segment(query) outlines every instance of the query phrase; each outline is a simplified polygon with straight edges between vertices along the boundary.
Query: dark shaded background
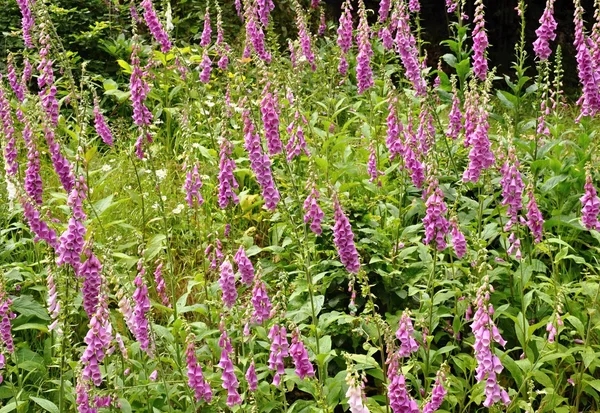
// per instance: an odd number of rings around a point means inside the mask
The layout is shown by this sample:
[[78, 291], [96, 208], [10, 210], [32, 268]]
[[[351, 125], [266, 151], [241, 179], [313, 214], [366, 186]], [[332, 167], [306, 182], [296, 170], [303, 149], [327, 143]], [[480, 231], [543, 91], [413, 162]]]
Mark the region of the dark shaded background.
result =
[[[116, 36], [120, 33], [130, 36], [129, 2], [114, 0], [56, 0], [52, 4], [71, 12], [52, 14], [58, 31], [69, 50], [75, 51], [84, 59], [90, 61], [90, 69], [109, 75], [118, 69], [112, 57], [98, 47], [99, 42], [109, 36]], [[496, 66], [500, 74], [511, 73], [510, 67], [514, 59], [514, 47], [518, 40], [520, 19], [515, 10], [518, 0], [483, 0], [486, 7], [486, 26], [490, 43], [489, 56], [492, 66]], [[449, 36], [447, 15], [445, 9], [445, 0], [421, 0], [422, 10], [421, 15], [424, 40], [429, 43], [426, 47], [431, 65], [435, 65], [440, 56], [449, 51], [446, 47], [440, 46], [440, 42]], [[563, 50], [565, 70], [565, 86], [567, 90], [578, 87], [573, 36], [573, 14], [574, 8], [572, 0], [555, 0], [555, 17], [558, 23], [557, 39], [552, 45], [560, 44]], [[187, 0], [171, 0], [176, 28], [175, 37], [184, 41], [197, 43], [207, 1]], [[22, 45], [21, 37], [9, 34], [20, 27], [20, 14], [15, 0], [0, 0], [4, 13], [0, 14], [0, 70], [4, 70], [4, 62], [9, 51], [21, 51]], [[276, 6], [272, 16], [276, 22], [275, 29], [281, 40], [289, 36], [296, 36], [293, 11], [289, 0], [275, 0]], [[235, 13], [233, 0], [220, 1], [223, 11], [226, 34], [233, 45], [242, 40], [240, 20]], [[532, 57], [531, 43], [536, 39], [535, 32], [547, 0], [527, 0], [527, 50]], [[338, 21], [342, 0], [325, 0], [328, 17]], [[82, 32], [90, 31], [90, 27], [101, 21], [109, 22], [110, 28], [94, 36], [81, 36]], [[590, 29], [593, 22], [593, 0], [581, 0], [586, 13], [584, 17]], [[378, 10], [378, 1], [367, 1], [367, 7]], [[473, 1], [468, 0], [468, 16], [473, 17]], [[531, 57], [529, 64], [535, 66]]]

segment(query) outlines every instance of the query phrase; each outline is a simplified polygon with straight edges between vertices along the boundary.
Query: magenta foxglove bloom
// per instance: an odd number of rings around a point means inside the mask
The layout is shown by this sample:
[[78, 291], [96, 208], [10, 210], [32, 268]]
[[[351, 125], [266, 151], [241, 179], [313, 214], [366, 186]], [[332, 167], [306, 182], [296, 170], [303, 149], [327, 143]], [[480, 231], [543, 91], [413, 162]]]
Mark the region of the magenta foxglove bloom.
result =
[[300, 48], [304, 57], [310, 66], [313, 72], [316, 70], [315, 55], [312, 49], [311, 44], [311, 40], [307, 26], [305, 16], [302, 8], [297, 2], [296, 7], [296, 26], [297, 26], [300, 44]]
[[235, 205], [239, 203], [239, 199], [234, 190], [238, 188], [238, 184], [233, 174], [236, 167], [235, 161], [231, 159], [232, 147], [231, 143], [226, 139], [221, 143], [218, 182], [219, 180], [218, 189], [218, 201], [220, 209], [225, 209], [229, 204], [230, 202]]
[[373, 54], [370, 41], [371, 31], [367, 19], [365, 6], [363, 1], [359, 0], [359, 10], [358, 12], [360, 17], [359, 21], [357, 39], [358, 46], [357, 65], [356, 69], [357, 73], [358, 93], [361, 94], [374, 85], [372, 69], [370, 60]]
[[340, 259], [346, 270], [352, 273], [357, 274], [360, 268], [359, 256], [354, 241], [354, 236], [351, 225], [347, 217], [344, 213], [336, 195], [334, 198], [334, 217], [335, 223], [333, 227], [333, 231], [334, 243], [338, 252]]
[[306, 224], [310, 223], [310, 227], [311, 231], [317, 235], [321, 235], [322, 231], [322, 227], [321, 224], [324, 217], [324, 213], [320, 207], [318, 202], [320, 195], [315, 184], [313, 183], [311, 191], [305, 200], [303, 204], [303, 208], [305, 212], [304, 221]]
[[418, 351], [419, 346], [414, 337], [414, 330], [412, 322], [408, 311], [406, 309], [402, 315], [399, 321], [399, 325], [397, 330], [395, 334], [397, 339], [400, 341], [400, 347], [398, 351], [398, 357], [409, 357], [411, 353]]
[[285, 327], [274, 324], [269, 332], [268, 337], [271, 341], [270, 354], [269, 353], [268, 366], [269, 370], [276, 371], [273, 379], [273, 383], [277, 388], [280, 384], [282, 375], [285, 373], [284, 362], [284, 358], [289, 357], [289, 344], [287, 338], [287, 333]]
[[200, 66], [201, 71], [200, 76], [200, 80], [201, 82], [206, 84], [210, 82], [210, 77], [212, 69], [212, 62], [207, 52], [208, 51], [204, 51], [202, 59]]
[[113, 146], [113, 138], [112, 133], [109, 128], [104, 117], [100, 111], [99, 102], [96, 97], [94, 100], [94, 123], [97, 134], [101, 137], [104, 143], [109, 146]]
[[226, 404], [230, 407], [241, 404], [242, 402], [241, 397], [238, 391], [239, 383], [234, 371], [234, 367], [229, 355], [233, 352], [229, 340], [224, 331], [220, 343], [222, 349], [220, 361], [218, 365], [223, 370], [222, 375], [222, 387], [228, 391], [228, 395]]
[[431, 396], [431, 400], [426, 403], [423, 409], [423, 413], [433, 413], [438, 410], [441, 406], [447, 393], [446, 389], [444, 387], [444, 377], [443, 372], [439, 371], [436, 378], [432, 392]]
[[277, 95], [270, 92], [269, 89], [270, 85], [268, 82], [263, 90], [260, 110], [262, 115], [262, 119], [265, 132], [265, 139], [267, 143], [268, 151], [270, 155], [276, 155], [282, 151], [282, 143], [280, 137], [279, 127], [280, 123], [279, 114], [280, 110]]
[[204, 17], [204, 25], [203, 30], [201, 35], [200, 46], [202, 47], [206, 47], [210, 45], [211, 39], [212, 30], [211, 25], [210, 15], [208, 7], [207, 6], [206, 11]]
[[83, 174], [75, 184], [73, 188], [69, 194], [67, 201], [67, 205], [71, 208], [73, 217], [80, 221], [84, 221], [87, 217], [83, 209], [83, 202], [87, 197], [87, 186]]
[[388, 387], [388, 396], [390, 400], [390, 407], [394, 413], [419, 413], [418, 403], [411, 397], [407, 389], [406, 384], [405, 375], [396, 373], [392, 378]]
[[576, 60], [577, 59], [579, 79], [582, 86], [582, 95], [577, 103], [581, 106], [581, 111], [580, 116], [576, 119], [578, 120], [583, 116], [595, 116], [600, 110], [600, 83], [597, 78], [598, 63], [594, 62], [590, 46], [593, 42], [589, 40], [584, 33], [583, 10], [578, 0], [575, 4], [574, 22], [575, 26], [575, 35], [574, 44], [577, 50]]
[[27, 159], [28, 157], [27, 168], [25, 174], [25, 178], [24, 187], [26, 192], [35, 204], [41, 205], [43, 201], [43, 186], [40, 171], [40, 154], [34, 142], [31, 138], [31, 130], [28, 121], [23, 132], [23, 136], [29, 136], [28, 149]]
[[586, 182], [584, 187], [585, 191], [584, 195], [580, 199], [582, 206], [582, 221], [585, 228], [589, 230], [593, 229], [600, 230], [600, 224], [598, 220], [598, 216], [600, 212], [600, 199], [597, 195], [597, 192], [593, 184], [591, 172], [589, 166], [586, 170]]
[[477, 309], [472, 321], [471, 328], [475, 337], [475, 357], [478, 363], [476, 370], [476, 378], [478, 382], [485, 381], [485, 397], [484, 406], [489, 407], [498, 402], [508, 405], [510, 402], [509, 394], [497, 383], [497, 375], [502, 372], [503, 366], [499, 358], [494, 354], [493, 350], [494, 342], [503, 346], [507, 343], [500, 334], [492, 318], [494, 311], [493, 305], [489, 303], [490, 294], [494, 291], [486, 276], [486, 278], [478, 291], [475, 304]]
[[251, 121], [249, 111], [245, 110], [242, 115], [244, 122], [244, 135], [245, 142], [244, 146], [249, 156], [251, 167], [255, 174], [257, 180], [262, 189], [262, 194], [267, 208], [274, 211], [280, 199], [280, 193], [275, 186], [271, 169], [271, 161], [268, 155], [263, 153], [261, 142], [259, 135], [255, 133], [254, 126]]
[[540, 243], [543, 235], [543, 227], [544, 221], [543, 216], [541, 212], [538, 207], [533, 191], [530, 189], [528, 192], [529, 201], [527, 205], [527, 225], [532, 233], [535, 243]]
[[252, 285], [254, 281], [254, 268], [251, 262], [247, 256], [243, 247], [244, 246], [240, 246], [237, 252], [234, 257], [234, 260], [237, 266], [241, 276], [241, 282], [248, 286]]
[[378, 14], [379, 18], [379, 22], [382, 23], [386, 21], [389, 15], [391, 8], [391, 0], [381, 0], [379, 4], [379, 9]]
[[54, 169], [63, 187], [67, 193], [71, 192], [75, 184], [75, 178], [73, 172], [73, 166], [64, 156], [61, 151], [59, 143], [56, 141], [53, 129], [45, 126], [44, 129], [44, 134], [48, 147]]
[[20, 83], [17, 77], [14, 65], [12, 63], [12, 58], [10, 55], [7, 64], [7, 70], [8, 68], [7, 76], [9, 80], [9, 83], [18, 100], [23, 103], [25, 93], [24, 84]]
[[410, 18], [404, 2], [400, 2], [398, 7], [392, 16], [392, 20], [397, 26], [397, 30], [395, 39], [396, 49], [400, 57], [405, 70], [405, 76], [413, 86], [418, 96], [424, 96], [426, 93], [427, 86], [421, 72], [421, 65], [419, 61], [419, 56], [416, 41], [409, 25]]
[[41, 240], [45, 241], [56, 251], [59, 247], [59, 243], [57, 235], [53, 229], [49, 228], [46, 222], [41, 219], [40, 213], [33, 204], [23, 198], [22, 203], [24, 211], [24, 216], [29, 225], [31, 230], [35, 236], [34, 241], [37, 242]]
[[465, 143], [468, 137], [472, 147], [469, 153], [469, 164], [463, 175], [463, 181], [476, 183], [478, 181], [482, 171], [488, 168], [493, 164], [495, 160], [488, 135], [489, 127], [487, 106], [488, 102], [487, 94], [479, 103], [478, 114], [474, 128], [474, 132], [470, 136], [467, 134], [468, 129], [465, 123], [466, 134], [465, 132]]
[[13, 353], [15, 349], [12, 334], [12, 328], [10, 320], [17, 316], [10, 310], [10, 305], [12, 305], [12, 301], [3, 290], [0, 294], [0, 338], [7, 351], [10, 353]]
[[515, 154], [514, 148], [510, 148], [508, 158], [501, 168], [502, 177], [500, 181], [502, 188], [502, 197], [503, 195], [502, 205], [508, 207], [507, 211], [508, 221], [505, 225], [504, 230], [506, 231], [510, 231], [512, 227], [518, 223], [518, 217], [519, 213], [522, 208], [522, 200], [523, 192], [525, 187], [523, 183], [519, 169], [519, 162]]
[[324, 9], [325, 8], [321, 8], [320, 13], [320, 22], [318, 30], [318, 32], [317, 32], [319, 36], [324, 36], [327, 28], [326, 19]]
[[303, 129], [302, 124], [306, 125], [308, 122], [304, 115], [300, 115], [300, 111], [296, 110], [294, 120], [290, 123], [286, 129], [286, 132], [291, 136], [286, 145], [286, 151], [287, 153], [286, 158], [290, 163], [294, 157], [300, 156], [303, 153], [308, 156], [310, 155], [306, 147], [307, 145]]
[[77, 272], [81, 263], [80, 258], [84, 245], [86, 229], [80, 221], [74, 217], [71, 217], [69, 221], [67, 229], [64, 231], [59, 240], [60, 243], [56, 251], [58, 256], [56, 260], [57, 265], [61, 266], [65, 264], [71, 265], [74, 269]]
[[386, 120], [387, 126], [387, 131], [386, 146], [389, 152], [389, 158], [391, 162], [398, 156], [402, 156], [404, 153], [404, 147], [402, 143], [402, 139], [400, 137], [400, 125], [397, 117], [396, 112], [395, 106], [397, 102], [397, 98], [393, 98], [390, 102], [388, 109], [389, 113]]
[[166, 307], [171, 307], [170, 301], [166, 289], [166, 284], [164, 278], [162, 274], [163, 263], [157, 260], [158, 264], [154, 273], [155, 287], [159, 298], [163, 305], [168, 306]]
[[452, 104], [451, 110], [449, 114], [449, 122], [447, 135], [454, 140], [458, 138], [459, 135], [462, 128], [462, 116], [461, 112], [460, 107], [461, 102], [457, 91], [454, 86]]
[[467, 249], [466, 239], [464, 235], [461, 231], [458, 224], [457, 220], [452, 220], [451, 224], [452, 228], [451, 233], [452, 241], [455, 253], [460, 260], [466, 253]]
[[337, 30], [338, 37], [337, 38], [337, 43], [341, 50], [342, 54], [340, 58], [340, 62], [337, 70], [344, 76], [347, 74], [348, 64], [346, 56], [352, 47], [353, 39], [352, 30], [353, 32], [352, 8], [350, 0], [346, 0], [343, 4], [343, 11], [339, 22], [339, 26]]
[[303, 343], [299, 338], [300, 333], [297, 328], [292, 334], [292, 343], [289, 349], [289, 352], [293, 360], [295, 368], [295, 371], [299, 378], [303, 379], [307, 377], [314, 377], [315, 374], [313, 366], [309, 359], [308, 353]]
[[378, 32], [378, 36], [386, 50], [392, 50], [394, 46], [394, 39], [388, 27], [382, 27]]
[[266, 49], [263, 29], [256, 19], [256, 12], [254, 6], [246, 7], [245, 15], [246, 19], [246, 37], [247, 47], [252, 44], [252, 47], [261, 60], [265, 61], [266, 63], [270, 63], [272, 56]]
[[549, 45], [549, 42], [555, 40], [557, 24], [553, 16], [553, 12], [554, 0], [547, 0], [545, 9], [539, 21], [540, 26], [536, 31], [537, 38], [533, 44], [533, 48], [536, 55], [541, 62], [548, 59], [552, 51]]
[[202, 182], [200, 179], [200, 175], [198, 171], [198, 163], [195, 163], [191, 171], [186, 172], [186, 179], [184, 185], [184, 191], [186, 194], [186, 202], [190, 208], [200, 207], [204, 202], [204, 200], [200, 191], [202, 187]]
[[47, 276], [47, 307], [52, 323], [48, 327], [48, 331], [56, 331], [57, 335], [62, 335], [62, 330], [59, 325], [59, 318], [61, 306], [60, 302], [58, 299], [58, 294], [54, 278], [53, 272], [49, 270]]
[[145, 79], [148, 75], [148, 73], [142, 70], [138, 55], [139, 47], [134, 45], [131, 57], [131, 62], [132, 72], [130, 78], [130, 87], [131, 93], [130, 98], [132, 102], [133, 110], [133, 119], [135, 124], [141, 128], [151, 125], [153, 117], [153, 115], [145, 105], [145, 101], [150, 90], [149, 86]]
[[22, 26], [22, 30], [24, 42], [27, 48], [31, 49], [33, 46], [31, 31], [35, 23], [34, 18], [31, 11], [31, 7], [33, 4], [33, 0], [16, 0], [23, 18], [21, 20]]
[[413, 13], [419, 13], [421, 8], [419, 0], [409, 0], [408, 7], [410, 12]]
[[447, 209], [444, 199], [444, 195], [440, 188], [439, 188], [437, 180], [433, 180], [428, 189], [428, 197], [425, 203], [426, 207], [426, 214], [423, 219], [423, 223], [425, 230], [425, 235], [424, 244], [428, 245], [433, 241], [436, 243], [434, 244], [438, 251], [443, 251], [446, 247], [446, 242], [445, 238], [449, 231], [449, 223], [446, 217]]
[[476, 7], [474, 20], [475, 26], [473, 33], [473, 72], [482, 82], [487, 77], [488, 65], [486, 55], [487, 46], [489, 45], [487, 35], [485, 30], [484, 9], [483, 0], [475, 0]]
[[235, 277], [232, 266], [229, 260], [225, 259], [220, 267], [220, 273], [219, 284], [221, 288], [222, 292], [222, 301], [226, 308], [231, 309], [234, 305], [236, 301], [238, 295], [237, 290], [235, 284]]
[[101, 284], [101, 276], [102, 266], [100, 262], [90, 249], [85, 252], [87, 259], [80, 267], [77, 275], [83, 279], [82, 291], [83, 299], [83, 306], [89, 318], [92, 319], [98, 308]]
[[458, 6], [459, 2], [459, 0], [446, 0], [446, 3], [447, 13], [454, 13], [456, 10]]
[[253, 306], [253, 312], [251, 317], [253, 322], [257, 324], [262, 324], [270, 318], [270, 314], [272, 309], [272, 305], [269, 297], [267, 292], [265, 283], [257, 277], [255, 280], [254, 286], [252, 291], [252, 295], [251, 302]]
[[96, 387], [102, 385], [102, 375], [100, 371], [100, 364], [104, 359], [112, 341], [112, 327], [109, 318], [108, 311], [105, 304], [100, 304], [96, 312], [91, 318], [88, 332], [83, 341], [88, 345], [81, 358], [81, 363], [83, 364], [82, 375], [82, 379], [86, 381], [92, 381]]
[[377, 155], [375, 146], [374, 141], [371, 141], [369, 148], [370, 153], [367, 167], [368, 173], [370, 177], [369, 182], [373, 183], [377, 182], [377, 185], [381, 186], [381, 182], [378, 178], [384, 173], [377, 169]]
[[272, 0], [257, 0], [258, 9], [257, 13], [263, 26], [266, 28], [269, 24], [269, 16], [271, 12], [275, 6]]
[[248, 383], [248, 389], [251, 391], [256, 391], [258, 386], [258, 380], [255, 367], [255, 363], [253, 359], [252, 361], [246, 372], [245, 377]]
[[144, 10], [143, 16], [150, 31], [155, 39], [161, 46], [161, 50], [164, 54], [170, 51], [172, 47], [171, 41], [169, 39], [168, 35], [158, 17], [153, 7], [151, 0], [142, 0], [141, 5]]
[[134, 282], [136, 289], [132, 297], [134, 303], [133, 316], [135, 328], [135, 337], [140, 344], [140, 348], [148, 353], [148, 355], [151, 355], [149, 327], [149, 323], [147, 318], [147, 314], [150, 310], [151, 306], [149, 298], [147, 285], [144, 283], [143, 276], [145, 271], [142, 267], [141, 259], [138, 265], [138, 270], [139, 272]]
[[[5, 170], [7, 175], [14, 176], [18, 173], [18, 166], [17, 157], [18, 157], [13, 119], [11, 113], [10, 103], [6, 97], [4, 90], [0, 86], [0, 122], [2, 126], [2, 131], [6, 139], [6, 143], [4, 148]], [[2, 80], [2, 76], [0, 73], [0, 84]]]
[[76, 390], [76, 401], [78, 413], [97, 413], [97, 409], [91, 407], [89, 395], [89, 386], [86, 380], [82, 379], [82, 377], [78, 377], [77, 381]]
[[204, 400], [208, 403], [211, 402], [213, 394], [210, 385], [204, 378], [202, 369], [198, 362], [197, 358], [195, 354], [194, 337], [192, 336], [188, 338], [188, 342], [186, 350], [187, 374], [189, 387], [194, 391], [196, 401]]
[[59, 109], [58, 102], [56, 98], [57, 90], [54, 84], [54, 77], [52, 65], [53, 61], [49, 58], [50, 48], [50, 38], [47, 33], [41, 32], [40, 39], [40, 43], [41, 47], [40, 52], [40, 62], [37, 68], [40, 73], [37, 81], [40, 89], [38, 94], [41, 99], [42, 105], [49, 119], [54, 126], [58, 126]]

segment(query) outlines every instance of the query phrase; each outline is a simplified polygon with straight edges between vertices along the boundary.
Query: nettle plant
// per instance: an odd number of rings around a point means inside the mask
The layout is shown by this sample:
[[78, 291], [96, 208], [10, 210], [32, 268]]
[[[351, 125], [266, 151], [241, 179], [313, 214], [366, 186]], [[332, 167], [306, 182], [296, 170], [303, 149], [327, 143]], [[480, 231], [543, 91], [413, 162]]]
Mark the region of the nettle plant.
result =
[[484, 1], [475, 0], [475, 16], [465, 16], [465, 0], [446, 1], [452, 37], [444, 42], [449, 51], [436, 66], [426, 61], [427, 46], [421, 39], [419, 0], [382, 0], [377, 11], [368, 9], [362, 0], [344, 2], [339, 23], [327, 22], [323, 3], [292, 1], [298, 32], [283, 44], [276, 34], [272, 1], [239, 0], [233, 5], [244, 25], [237, 44], [226, 41], [219, 2], [207, 4], [199, 44], [183, 44], [172, 37], [173, 19], [168, 2], [131, 4], [132, 33], [102, 42], [123, 70], [115, 80], [91, 72], [66, 50], [54, 29], [52, 9], [43, 1], [17, 0], [22, 16], [23, 52], [10, 56], [0, 86], [1, 139], [5, 161], [0, 302], [1, 411], [133, 411], [446, 412], [495, 411], [522, 412], [579, 412], [599, 409], [600, 381], [597, 377], [600, 201], [594, 187], [597, 116], [600, 109], [600, 4], [596, 1], [593, 26], [586, 29], [582, 6], [575, 0], [575, 48], [582, 93], [575, 106], [566, 105], [562, 90], [562, 51], [553, 49], [557, 26], [553, 16], [554, 0], [547, 1], [530, 57], [525, 42], [525, 2], [520, 1], [521, 34], [512, 75], [500, 79], [488, 65]]

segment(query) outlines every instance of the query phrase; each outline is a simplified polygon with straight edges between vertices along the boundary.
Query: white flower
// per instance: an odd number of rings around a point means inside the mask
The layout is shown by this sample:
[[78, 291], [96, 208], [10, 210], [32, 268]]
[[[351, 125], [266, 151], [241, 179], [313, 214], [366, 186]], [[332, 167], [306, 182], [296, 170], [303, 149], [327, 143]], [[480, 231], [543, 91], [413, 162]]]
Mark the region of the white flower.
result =
[[112, 169], [110, 165], [106, 164], [104, 165], [103, 166], [101, 170], [104, 172], [108, 172]]
[[173, 215], [174, 214], [178, 214], [182, 212], [184, 208], [184, 205], [180, 203], [181, 204], [178, 204], [176, 208], [172, 210]]
[[163, 181], [166, 178], [167, 174], [167, 170], [163, 169], [160, 169], [156, 170], [156, 175], [158, 179], [159, 182]]
[[196, 149], [200, 149], [201, 145], [198, 143], [194, 143], [193, 142], [192, 147]]
[[164, 195], [162, 196], [161, 197], [161, 198], [164, 203], [167, 199], [168, 198]]
[[159, 206], [159, 205], [160, 204], [156, 203], [152, 205], [152, 207], [154, 210], [158, 210]]
[[166, 18], [166, 28], [168, 32], [171, 32], [174, 28], [174, 26], [172, 20], [172, 11], [170, 2], [168, 2], [165, 14]]

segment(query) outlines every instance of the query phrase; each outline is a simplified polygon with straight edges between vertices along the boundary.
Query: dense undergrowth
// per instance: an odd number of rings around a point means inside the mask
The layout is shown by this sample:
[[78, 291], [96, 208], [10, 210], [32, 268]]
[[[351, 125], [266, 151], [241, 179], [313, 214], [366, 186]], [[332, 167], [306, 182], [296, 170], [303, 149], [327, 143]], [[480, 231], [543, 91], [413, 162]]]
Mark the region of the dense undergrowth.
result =
[[[595, 189], [600, 81], [600, 4], [584, 15], [576, 0], [574, 35], [582, 93], [577, 104], [567, 106], [562, 91], [561, 49], [554, 50], [553, 0], [548, 0], [532, 56], [527, 55], [522, 25], [512, 76], [497, 77], [486, 61], [485, 8], [476, 0], [476, 16], [464, 16], [464, 1], [446, 1], [452, 35], [440, 63], [426, 60], [417, 0], [383, 0], [377, 10], [366, 9], [362, 1], [345, 3], [340, 22], [325, 21], [320, 3], [294, 4], [298, 37], [286, 44], [274, 34], [270, 0], [209, 3], [197, 44], [185, 44], [173, 37], [167, 2], [132, 4], [130, 33], [106, 37], [101, 47], [121, 69], [115, 78], [103, 78], [64, 50], [44, 1], [19, 0], [26, 49], [11, 56], [0, 86], [0, 124], [5, 170], [2, 188], [0, 268], [1, 413], [13, 411], [281, 412], [472, 412], [481, 411], [538, 412], [598, 411], [600, 403], [598, 313], [600, 201]], [[243, 20], [239, 44], [226, 44], [221, 25], [221, 8]], [[526, 3], [516, 10], [525, 22]]]

